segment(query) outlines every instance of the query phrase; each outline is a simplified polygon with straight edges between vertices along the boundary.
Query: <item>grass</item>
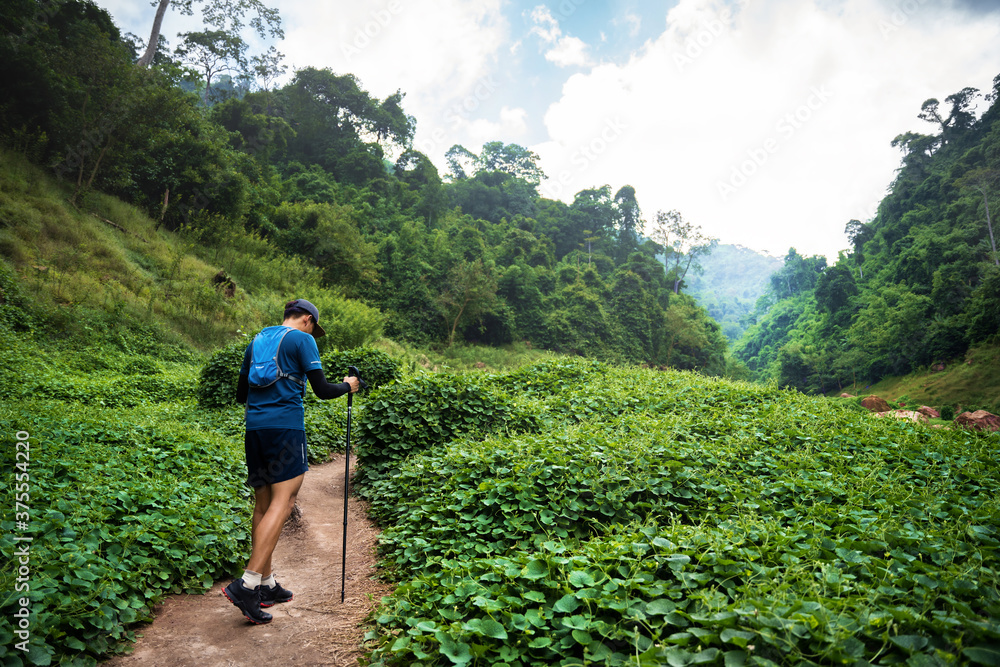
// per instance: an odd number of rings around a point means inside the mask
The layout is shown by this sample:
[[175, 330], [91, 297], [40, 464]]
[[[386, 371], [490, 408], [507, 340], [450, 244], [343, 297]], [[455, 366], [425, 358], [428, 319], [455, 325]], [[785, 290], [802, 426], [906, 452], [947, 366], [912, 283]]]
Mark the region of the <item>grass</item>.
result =
[[456, 373], [477, 372], [494, 373], [508, 371], [526, 365], [565, 357], [553, 352], [532, 348], [529, 343], [520, 342], [497, 347], [459, 343], [437, 349], [418, 348], [387, 339], [383, 339], [375, 343], [375, 347], [402, 361], [408, 372], [415, 372], [419, 369], [434, 372], [452, 372]]
[[[335, 320], [357, 315], [367, 322], [376, 311], [359, 304], [351, 310], [334, 290], [319, 287], [319, 270], [306, 266], [301, 260], [278, 253], [263, 238], [220, 220], [205, 222], [215, 239], [212, 244], [203, 243], [201, 236], [164, 230], [138, 209], [115, 198], [90, 192], [75, 209], [69, 202], [70, 188], [13, 152], [0, 150], [0, 249], [21, 288], [43, 319], [35, 324], [64, 338], [86, 338], [86, 328], [103, 319], [106, 328], [131, 322], [156, 330], [158, 339], [204, 353], [231, 341], [238, 331], [254, 331], [273, 322], [286, 300], [305, 293], [317, 304], [336, 304]], [[235, 293], [228, 297], [212, 280], [221, 270], [236, 282]]]
[[982, 344], [969, 349], [964, 358], [949, 361], [943, 371], [934, 372], [927, 368], [902, 376], [886, 378], [871, 386], [854, 385], [831, 393], [836, 397], [841, 391], [861, 396], [874, 394], [894, 403], [906, 403], [906, 408], [928, 405], [939, 409], [946, 405], [954, 406], [956, 414], [966, 410], [984, 409], [994, 413], [1000, 413], [1000, 342]]

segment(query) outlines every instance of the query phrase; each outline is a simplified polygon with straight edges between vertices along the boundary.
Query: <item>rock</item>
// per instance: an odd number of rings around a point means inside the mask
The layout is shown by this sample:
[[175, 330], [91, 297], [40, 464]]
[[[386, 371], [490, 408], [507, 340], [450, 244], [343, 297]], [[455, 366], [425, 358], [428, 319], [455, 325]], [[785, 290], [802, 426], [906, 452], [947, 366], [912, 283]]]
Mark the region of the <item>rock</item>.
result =
[[891, 406], [883, 399], [874, 395], [871, 395], [861, 400], [861, 405], [870, 411], [878, 413], [886, 412], [891, 410]]
[[840, 395], [840, 398], [854, 398], [855, 396], [845, 392]]
[[944, 363], [936, 363], [931, 366], [931, 371], [934, 372], [941, 372], [945, 370], [946, 366]]
[[889, 417], [897, 419], [913, 421], [919, 423], [928, 423], [928, 417], [920, 412], [903, 410], [891, 410], [887, 411], [874, 413], [876, 417]]
[[484, 362], [478, 361], [474, 363], [474, 367], [478, 369], [482, 369], [486, 368], [486, 364]]
[[926, 406], [922, 406], [917, 409], [917, 411], [925, 415], [929, 418], [940, 418], [940, 412], [932, 407]]
[[963, 427], [974, 430], [989, 431], [996, 431], [1000, 430], [1000, 416], [995, 415], [984, 410], [980, 410], [973, 412], [964, 412], [954, 418], [955, 423]]

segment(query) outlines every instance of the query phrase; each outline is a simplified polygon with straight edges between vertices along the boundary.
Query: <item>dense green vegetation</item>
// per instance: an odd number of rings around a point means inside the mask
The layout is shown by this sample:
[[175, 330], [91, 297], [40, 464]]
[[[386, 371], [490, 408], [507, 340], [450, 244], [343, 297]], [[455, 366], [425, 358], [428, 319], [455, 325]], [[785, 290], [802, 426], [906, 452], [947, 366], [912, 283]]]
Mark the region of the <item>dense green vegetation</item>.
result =
[[743, 246], [716, 244], [710, 253], [700, 261], [700, 270], [688, 278], [689, 292], [701, 306], [705, 307], [709, 315], [720, 324], [722, 332], [731, 343], [739, 339], [747, 328], [749, 316], [753, 313], [758, 300], [764, 295], [770, 285], [770, 276], [782, 266], [782, 260], [755, 252]]
[[374, 665], [472, 665], [905, 664], [996, 663], [1000, 624], [998, 528], [996, 437], [875, 419], [862, 410], [791, 392], [673, 372], [635, 371], [564, 360], [472, 380], [429, 378], [376, 391], [358, 424], [362, 491], [372, 502], [372, 515], [385, 525], [380, 547], [386, 566], [401, 583], [377, 615], [377, 629], [371, 633]]
[[[0, 267], [0, 422], [4, 446], [2, 546], [4, 560], [0, 578], [0, 657], [5, 665], [38, 664], [94, 665], [97, 657], [121, 650], [134, 640], [137, 623], [150, 620], [153, 607], [170, 592], [199, 592], [242, 568], [249, 553], [249, 519], [252, 504], [243, 461], [243, 409], [234, 403], [236, 365], [206, 363], [153, 316], [127, 324], [87, 305], [65, 306], [56, 314], [28, 294], [5, 267]], [[310, 462], [318, 463], [344, 448], [345, 413], [343, 403], [311, 399], [307, 413]], [[368, 347], [327, 351], [322, 358], [332, 373], [349, 362], [369, 366], [374, 386], [391, 383], [400, 373], [400, 363]], [[30, 639], [22, 652], [14, 633], [21, 598], [28, 600]], [[28, 575], [17, 581], [21, 560], [14, 550], [29, 546]], [[15, 435], [21, 432], [29, 443], [28, 458], [16, 456]], [[245, 343], [241, 339], [213, 356], [212, 363]], [[199, 406], [198, 397], [216, 399], [213, 410]], [[211, 375], [213, 371], [230, 376], [229, 383]], [[14, 539], [30, 535], [30, 544]], [[76, 324], [62, 326], [63, 318]]]
[[[918, 117], [934, 125], [933, 134], [905, 133], [892, 142], [903, 151], [902, 167], [874, 219], [865, 224], [853, 219], [845, 228], [852, 247], [830, 267], [822, 257], [803, 257], [791, 249], [782, 268], [770, 277], [770, 287], [752, 315], [753, 324], [733, 350], [758, 378], [775, 378], [780, 384], [812, 392], [826, 392], [849, 385], [866, 385], [888, 376], [903, 375], [936, 363], [961, 359], [971, 345], [995, 344], [1000, 326], [1000, 264], [995, 245], [996, 198], [1000, 185], [1000, 75], [985, 98], [990, 107], [978, 118], [974, 111], [979, 92], [969, 87], [946, 98], [943, 107], [935, 98], [925, 102]], [[1000, 398], [993, 394], [979, 406], [1000, 409]]]
[[[283, 67], [276, 52], [252, 57], [220, 4], [205, 33], [187, 33], [173, 54], [161, 48], [149, 68], [135, 65], [142, 46], [122, 36], [105, 12], [85, 0], [68, 0], [55, 6], [23, 0], [0, 9], [0, 56], [9, 67], [0, 104], [0, 141], [57, 175], [73, 208], [135, 231], [112, 215], [103, 192], [140, 207], [155, 224], [140, 233], [143, 240], [162, 230], [180, 236], [219, 279], [217, 291], [189, 280], [179, 253], [171, 275], [183, 303], [219, 301], [219, 290], [238, 291], [258, 278], [246, 274], [261, 267], [289, 285], [321, 285], [332, 300], [355, 299], [382, 313], [386, 335], [400, 342], [432, 347], [471, 341], [495, 346], [523, 341], [536, 348], [619, 361], [695, 369], [718, 375], [725, 372], [725, 341], [716, 324], [680, 288], [694, 252], [676, 234], [663, 244], [640, 240], [642, 215], [634, 188], [602, 185], [580, 191], [571, 205], [539, 197], [538, 156], [518, 145], [489, 142], [477, 153], [456, 145], [449, 153], [451, 173], [442, 175], [428, 158], [411, 147], [416, 120], [404, 112], [402, 91], [379, 100], [366, 92], [354, 76], [304, 66], [283, 87], [272, 86]], [[0, 227], [0, 248], [21, 272], [57, 261], [50, 249], [29, 245], [34, 228], [17, 223]], [[117, 266], [107, 273], [121, 284], [120, 302], [143, 300], [143, 282], [121, 279]], [[191, 339], [202, 350], [228, 341], [210, 331]], [[156, 310], [180, 306], [171, 289], [161, 305], [154, 289], [148, 300]], [[245, 266], [244, 246], [254, 248], [264, 267]], [[268, 27], [281, 29], [277, 13], [265, 15]], [[122, 244], [139, 253], [140, 239], [125, 239]], [[674, 261], [669, 271], [656, 257], [665, 253]], [[219, 71], [239, 71], [221, 85]], [[237, 3], [260, 11], [260, 2]], [[231, 321], [249, 314], [225, 313]], [[371, 329], [371, 316], [358, 323]], [[225, 310], [240, 310], [232, 300]]]
[[[282, 87], [271, 86], [282, 65], [273, 50], [251, 59], [232, 24], [186, 35], [174, 54], [153, 48], [150, 68], [135, 65], [143, 46], [122, 37], [106, 13], [89, 2], [16, 0], [0, 7], [0, 55], [9, 71], [0, 86], [0, 414], [4, 443], [0, 651], [4, 664], [90, 665], [125, 646], [165, 593], [203, 588], [233, 573], [247, 558], [250, 499], [242, 481], [242, 410], [231, 403], [236, 368], [249, 335], [274, 321], [288, 297], [306, 296], [320, 307], [328, 334], [319, 344], [329, 375], [361, 365], [374, 391], [358, 397], [359, 486], [385, 530], [381, 547], [386, 573], [401, 584], [379, 612], [371, 638], [375, 664], [926, 664], [998, 661], [996, 437], [872, 420], [851, 402], [833, 404], [774, 387], [706, 379], [742, 369], [726, 360], [724, 332], [684, 290], [695, 284], [732, 337], [745, 314], [752, 326], [735, 348], [751, 373], [811, 392], [869, 381], [987, 346], [996, 334], [1000, 282], [979, 210], [996, 192], [996, 105], [979, 119], [969, 112], [973, 92], [952, 95], [947, 119], [929, 102], [921, 112], [941, 133], [900, 136], [905, 165], [874, 222], [848, 226], [853, 248], [834, 265], [791, 251], [750, 313], [755, 285], [727, 294], [712, 274], [698, 280], [692, 268], [710, 246], [676, 211], [656, 215], [659, 233], [644, 241], [636, 190], [599, 185], [577, 193], [571, 205], [539, 197], [537, 156], [519, 146], [490, 141], [478, 153], [454, 146], [445, 175], [411, 145], [415, 120], [404, 113], [402, 92], [377, 100], [353, 76], [305, 67]], [[31, 650], [14, 649], [16, 508], [30, 475]], [[343, 404], [308, 401], [309, 460], [318, 463], [343, 446]], [[218, 49], [244, 72], [224, 79], [198, 66], [198, 49]], [[17, 432], [30, 434], [31, 461], [16, 459]], [[477, 375], [428, 372], [482, 368]]]

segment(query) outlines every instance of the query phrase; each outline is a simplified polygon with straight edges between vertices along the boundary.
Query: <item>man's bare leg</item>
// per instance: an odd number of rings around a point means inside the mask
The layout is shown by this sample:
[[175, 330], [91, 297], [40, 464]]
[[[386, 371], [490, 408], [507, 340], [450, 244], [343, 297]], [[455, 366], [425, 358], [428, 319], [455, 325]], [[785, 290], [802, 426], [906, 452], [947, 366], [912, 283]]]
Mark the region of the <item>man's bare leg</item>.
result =
[[[271, 559], [284, 524], [293, 510], [298, 493], [304, 480], [304, 473], [294, 478], [255, 490], [255, 505], [252, 535], [252, 553], [246, 569], [259, 573], [265, 577], [271, 574]], [[261, 505], [260, 517], [258, 520], [258, 501]]]

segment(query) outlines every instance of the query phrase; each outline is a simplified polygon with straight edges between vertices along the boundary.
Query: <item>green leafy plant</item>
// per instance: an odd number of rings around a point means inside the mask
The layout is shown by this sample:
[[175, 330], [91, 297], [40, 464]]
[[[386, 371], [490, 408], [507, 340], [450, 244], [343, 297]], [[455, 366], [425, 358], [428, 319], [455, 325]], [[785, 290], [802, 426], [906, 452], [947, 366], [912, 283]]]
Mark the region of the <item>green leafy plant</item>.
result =
[[[1000, 470], [991, 451], [996, 439], [879, 419], [793, 392], [670, 372], [548, 366], [489, 378], [495, 386], [517, 386], [526, 393], [522, 413], [546, 416], [544, 430], [451, 430], [435, 443], [427, 442], [427, 423], [399, 408], [431, 400], [431, 385], [395, 385], [399, 399], [380, 409], [359, 440], [359, 447], [391, 445], [391, 467], [361, 482], [384, 529], [379, 545], [384, 564], [400, 584], [375, 616], [371, 660], [374, 665], [551, 665], [824, 664], [954, 662], [991, 664], [1000, 610], [1000, 505], [982, 491], [1000, 482]], [[538, 391], [527, 388], [527, 377], [538, 377]]]
[[235, 404], [236, 390], [246, 348], [249, 344], [248, 338], [244, 337], [227, 345], [213, 353], [209, 360], [202, 369], [199, 378], [197, 393], [198, 402], [203, 407], [211, 409], [224, 407]]
[[360, 372], [368, 387], [366, 394], [380, 387], [393, 383], [402, 377], [402, 363], [380, 350], [370, 347], [359, 347], [340, 351], [324, 353], [321, 358], [325, 372], [330, 382], [338, 382], [343, 377], [347, 375], [349, 366], [355, 366]]
[[441, 446], [458, 435], [474, 433], [483, 433], [502, 428], [526, 429], [537, 426], [536, 416], [522, 410], [513, 400], [474, 377], [442, 375], [416, 377], [408, 383], [389, 385], [373, 393], [366, 403], [357, 424], [359, 470], [355, 478], [356, 483], [369, 484], [385, 477], [410, 454]]

